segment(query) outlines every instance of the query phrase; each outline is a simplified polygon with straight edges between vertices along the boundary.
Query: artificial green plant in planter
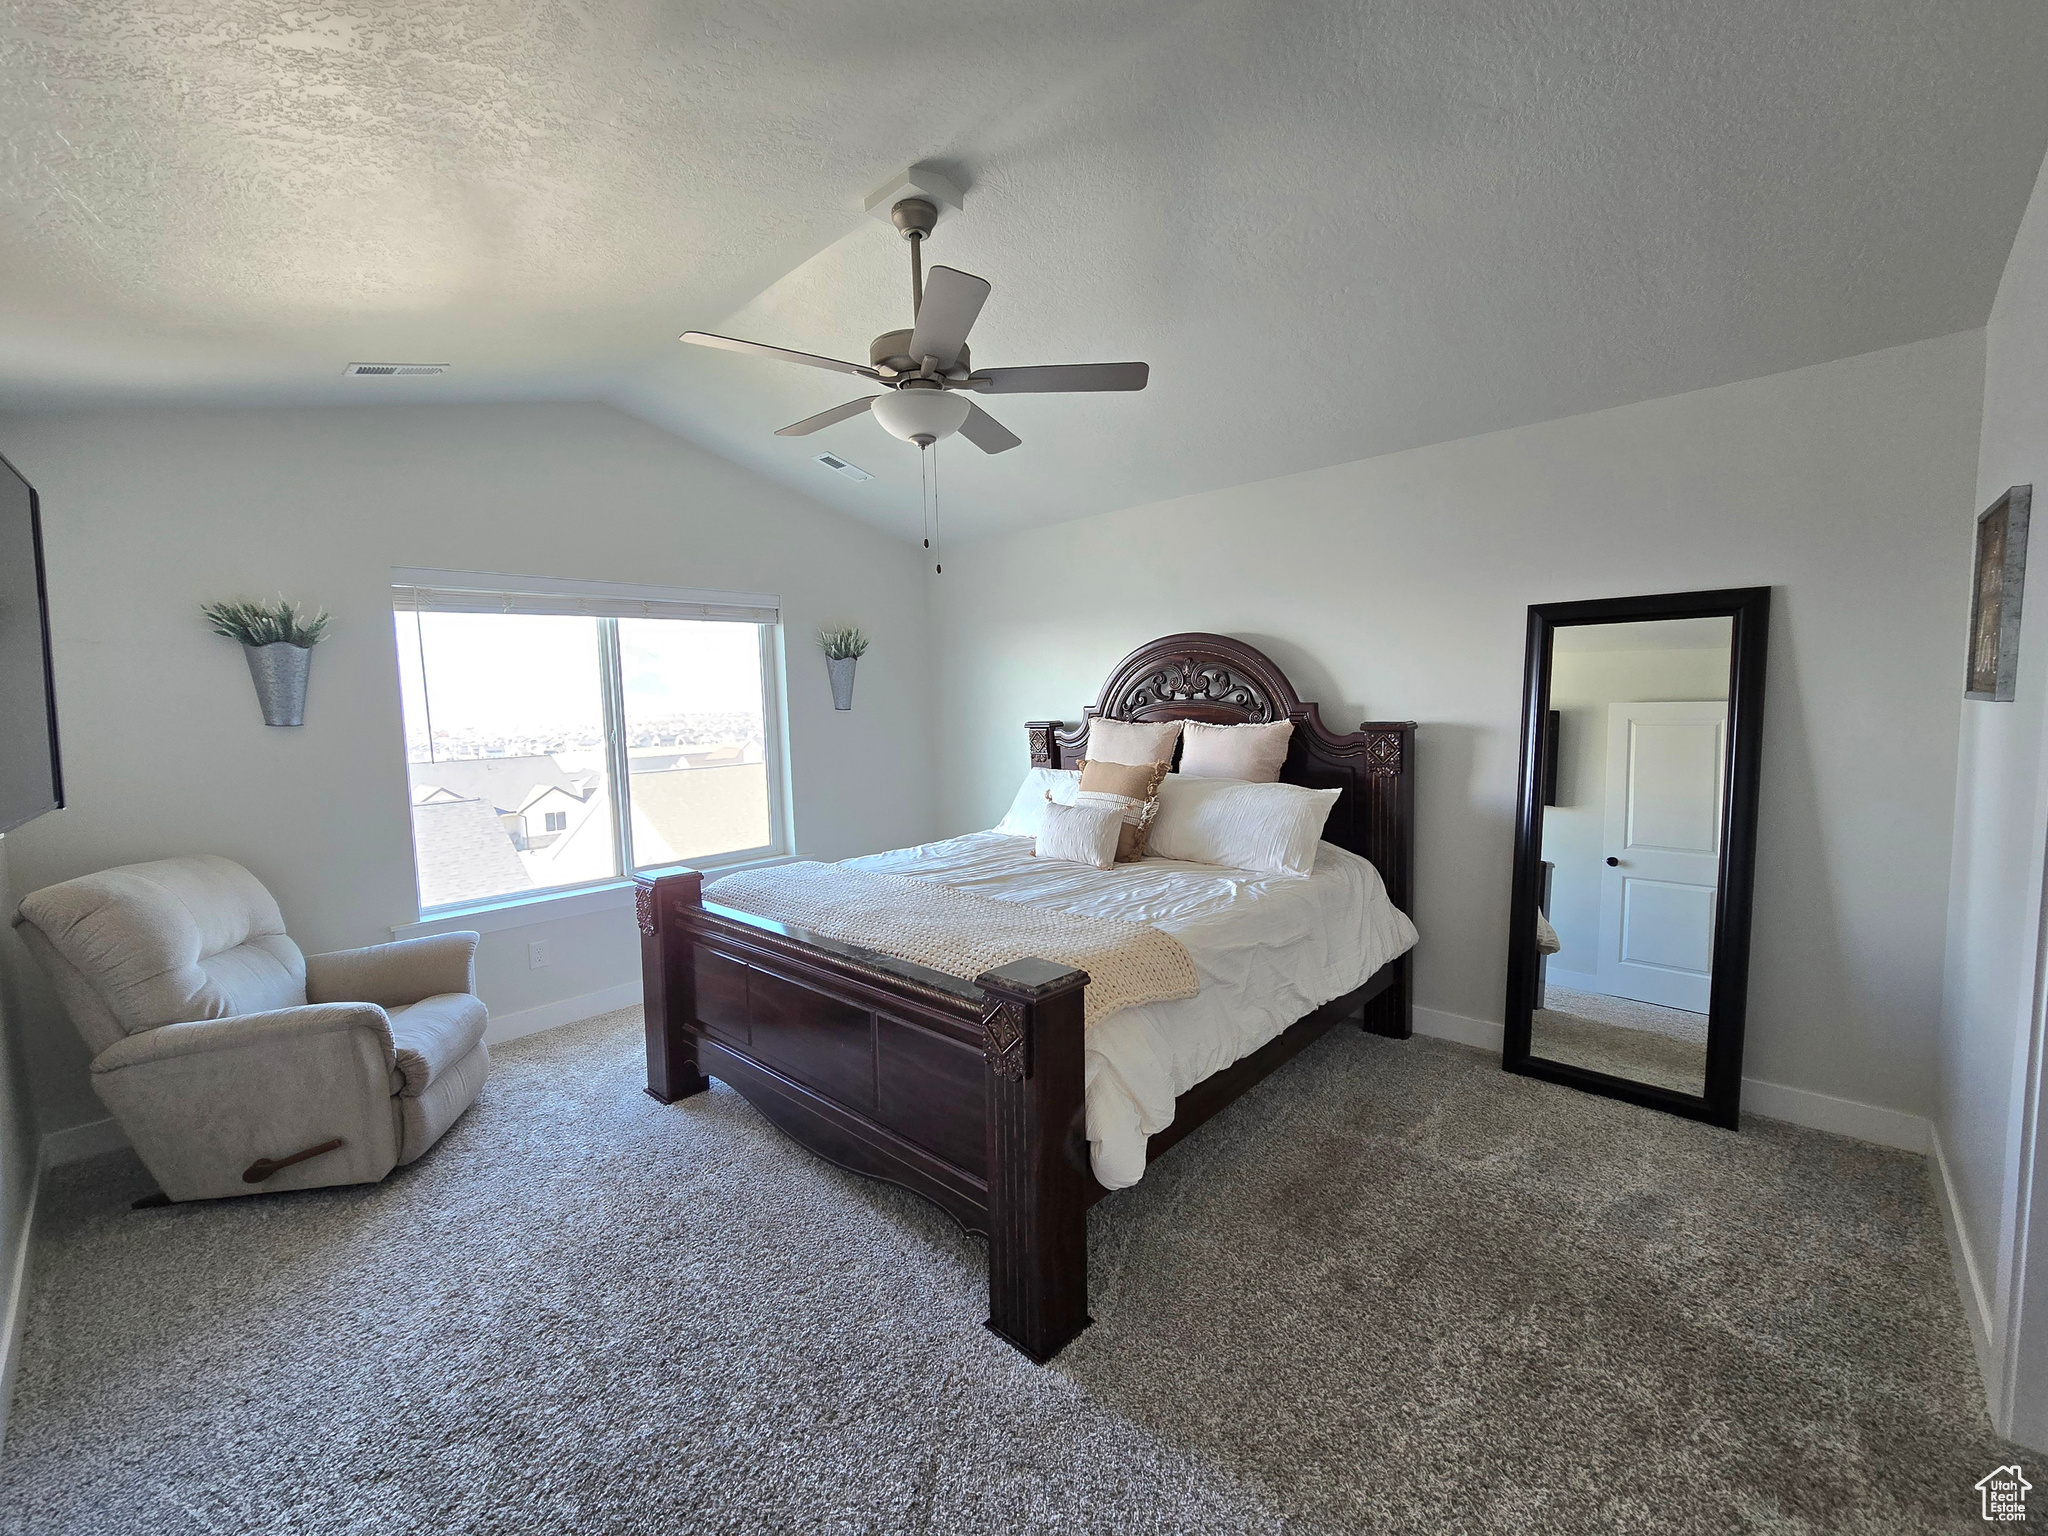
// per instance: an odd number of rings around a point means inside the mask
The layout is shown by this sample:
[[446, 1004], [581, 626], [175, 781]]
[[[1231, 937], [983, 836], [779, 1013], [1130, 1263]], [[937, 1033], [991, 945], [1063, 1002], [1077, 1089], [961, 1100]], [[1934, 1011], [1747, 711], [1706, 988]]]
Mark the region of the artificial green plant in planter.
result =
[[241, 601], [202, 604], [202, 612], [215, 633], [241, 642], [266, 725], [301, 726], [313, 646], [321, 639], [330, 618], [324, 610], [309, 619], [280, 595], [275, 604]]
[[826, 659], [836, 711], [851, 710], [856, 664], [869, 647], [870, 641], [859, 628], [850, 626], [819, 631], [818, 643]]

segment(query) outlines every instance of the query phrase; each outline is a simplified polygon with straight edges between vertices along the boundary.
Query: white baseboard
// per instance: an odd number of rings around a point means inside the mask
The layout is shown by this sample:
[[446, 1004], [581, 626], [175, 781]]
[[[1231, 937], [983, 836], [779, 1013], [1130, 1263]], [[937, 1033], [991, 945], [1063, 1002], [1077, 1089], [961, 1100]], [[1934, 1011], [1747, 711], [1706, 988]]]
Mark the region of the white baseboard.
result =
[[1553, 963], [1544, 969], [1545, 984], [1554, 984], [1573, 990], [1597, 994], [1602, 994], [1602, 986], [1597, 976], [1576, 972], [1560, 967]]
[[60, 1166], [128, 1146], [128, 1139], [115, 1120], [108, 1117], [53, 1131], [43, 1137], [41, 1149], [42, 1165], [46, 1168]]
[[1994, 1327], [1995, 1314], [1984, 1275], [1961, 1219], [1953, 1182], [1938, 1129], [1930, 1127], [1929, 1146], [1935, 1193], [1963, 1311], [1966, 1317], [1987, 1400], [1987, 1412], [1996, 1425], [2002, 1371]]
[[0, 1311], [0, 1453], [3, 1453], [14, 1384], [19, 1362], [27, 1309], [29, 1262], [40, 1194], [48, 1158], [39, 1156], [30, 1188], [18, 1243], [6, 1270], [7, 1290]]
[[1751, 1113], [1915, 1153], [1927, 1154], [1930, 1142], [1930, 1123], [1919, 1115], [1747, 1077], [1743, 1082], [1742, 1109]]
[[642, 983], [637, 979], [626, 983], [508, 1014], [493, 1016], [486, 1031], [485, 1042], [495, 1045], [545, 1030], [640, 1004], [642, 1000]]
[[1412, 1008], [1412, 1025], [1416, 1034], [1447, 1040], [1497, 1054], [1502, 1050], [1504, 1030], [1502, 1023], [1480, 1020], [1444, 1011], [1417, 1006]]
[[[1922, 1116], [1747, 1077], [1743, 1083], [1742, 1107], [1745, 1112], [1921, 1154], [1930, 1151], [1930, 1125]], [[1497, 1022], [1476, 1019], [1416, 1005], [1412, 1012], [1415, 1033], [1495, 1053], [1503, 1048], [1503, 1026]]]

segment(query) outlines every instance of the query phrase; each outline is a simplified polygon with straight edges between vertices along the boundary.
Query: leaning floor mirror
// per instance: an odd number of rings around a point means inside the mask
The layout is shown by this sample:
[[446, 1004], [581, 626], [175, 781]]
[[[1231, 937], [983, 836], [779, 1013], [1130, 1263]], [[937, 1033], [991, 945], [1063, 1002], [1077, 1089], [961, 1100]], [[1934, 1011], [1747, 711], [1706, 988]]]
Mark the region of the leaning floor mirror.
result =
[[1739, 1114], [1770, 589], [1754, 588], [1545, 604], [1529, 609], [1503, 1062], [1507, 1069], [1734, 1128]]

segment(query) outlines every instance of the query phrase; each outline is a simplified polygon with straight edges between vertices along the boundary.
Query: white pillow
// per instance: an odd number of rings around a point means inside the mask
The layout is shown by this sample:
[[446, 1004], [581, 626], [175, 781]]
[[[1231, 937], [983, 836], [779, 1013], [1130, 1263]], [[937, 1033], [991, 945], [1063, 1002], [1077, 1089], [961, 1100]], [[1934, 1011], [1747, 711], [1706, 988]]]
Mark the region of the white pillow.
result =
[[1086, 756], [1094, 760], [1129, 765], [1141, 765], [1172, 760], [1184, 723], [1178, 720], [1152, 723], [1137, 723], [1097, 718], [1090, 720], [1086, 742]]
[[1064, 805], [1048, 799], [1044, 803], [1044, 826], [1036, 838], [1035, 856], [1084, 864], [1100, 869], [1112, 868], [1124, 817], [1121, 805]]
[[1059, 770], [1043, 767], [1033, 767], [1028, 771], [1009, 809], [993, 831], [1002, 835], [1036, 837], [1043, 828], [1046, 796], [1049, 791], [1057, 803], [1074, 804], [1078, 790], [1079, 770]]
[[1149, 834], [1148, 854], [1153, 857], [1211, 864], [1263, 873], [1305, 876], [1313, 870], [1320, 834], [1341, 791], [1278, 783], [1252, 783], [1220, 779], [1187, 779], [1170, 774], [1161, 786], [1158, 811]]
[[1228, 779], [1264, 783], [1276, 782], [1286, 758], [1294, 723], [1285, 720], [1268, 724], [1215, 725], [1197, 721], [1185, 722], [1179, 773], [1190, 778]]

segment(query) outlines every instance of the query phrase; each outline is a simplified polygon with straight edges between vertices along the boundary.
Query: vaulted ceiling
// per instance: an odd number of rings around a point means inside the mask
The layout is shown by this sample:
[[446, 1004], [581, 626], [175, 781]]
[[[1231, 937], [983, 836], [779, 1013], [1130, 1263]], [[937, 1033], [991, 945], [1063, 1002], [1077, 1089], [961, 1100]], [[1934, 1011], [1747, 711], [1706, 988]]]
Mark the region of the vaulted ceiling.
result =
[[[1144, 394], [984, 400], [1025, 444], [993, 459], [954, 439], [940, 447], [949, 538], [1029, 525], [1796, 367], [1982, 324], [2048, 139], [2048, 9], [2033, 0], [1469, 0], [1447, 3], [764, 0], [722, 4], [579, 0], [364, 0], [305, 9], [245, 0], [19, 0], [0, 29], [0, 404], [44, 406], [91, 400], [353, 401], [600, 397], [906, 537], [919, 529], [918, 452], [860, 416], [806, 439], [775, 439], [772, 429], [861, 393], [854, 380], [675, 344], [691, 326], [864, 361], [869, 337], [910, 323], [904, 244], [860, 209], [863, 196], [913, 163], [944, 169], [967, 195], [928, 253], [994, 283], [972, 343], [978, 365], [1142, 359], [1154, 367]], [[445, 378], [400, 383], [343, 380], [349, 361], [450, 362]], [[812, 462], [833, 451], [877, 476], [855, 485]]]

